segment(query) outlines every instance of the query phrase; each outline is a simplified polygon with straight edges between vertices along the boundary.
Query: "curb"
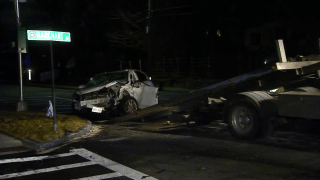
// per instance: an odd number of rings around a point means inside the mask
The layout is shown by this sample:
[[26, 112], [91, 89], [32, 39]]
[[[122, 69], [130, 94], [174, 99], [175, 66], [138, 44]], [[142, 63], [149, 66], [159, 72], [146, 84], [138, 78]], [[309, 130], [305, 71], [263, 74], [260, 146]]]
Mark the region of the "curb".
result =
[[31, 150], [25, 146], [15, 146], [13, 147], [0, 148], [0, 156], [3, 155], [14, 154], [18, 153], [27, 152]]
[[91, 130], [92, 125], [91, 121], [86, 121], [86, 124], [81, 128], [77, 131], [68, 135], [62, 137], [48, 142], [42, 143], [36, 142], [28, 139], [22, 140], [23, 145], [31, 149], [45, 149], [50, 148], [55, 146], [60, 145], [68, 141], [72, 140], [85, 134]]
[[[0, 132], [0, 139], [1, 142], [0, 143], [2, 143], [3, 139], [4, 140], [9, 144], [5, 145], [1, 144], [1, 145], [0, 150], [0, 156], [3, 155], [14, 154], [24, 152], [30, 151], [30, 149], [23, 145], [22, 141], [3, 132]], [[14, 142], [16, 143], [12, 143], [12, 140], [17, 141], [21, 142], [20, 143]], [[5, 138], [4, 136], [6, 136], [10, 138], [10, 139]], [[6, 144], [5, 141], [4, 144]], [[10, 141], [11, 143], [11, 144], [9, 143]]]

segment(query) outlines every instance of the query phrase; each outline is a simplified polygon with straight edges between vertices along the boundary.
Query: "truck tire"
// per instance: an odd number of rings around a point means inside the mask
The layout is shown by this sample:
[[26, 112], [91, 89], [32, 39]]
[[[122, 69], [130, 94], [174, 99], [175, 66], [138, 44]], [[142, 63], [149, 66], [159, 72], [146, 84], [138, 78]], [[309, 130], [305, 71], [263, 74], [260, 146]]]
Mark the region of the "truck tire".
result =
[[138, 104], [135, 98], [134, 98], [130, 96], [124, 96], [120, 103], [120, 110], [122, 114], [129, 114], [133, 113], [138, 110]]
[[259, 91], [254, 91], [252, 92], [245, 92], [237, 94], [233, 99], [229, 101], [226, 111], [227, 115], [226, 119], [229, 126], [229, 129], [233, 136], [239, 139], [247, 139], [262, 138], [266, 137], [272, 133], [274, 126], [274, 117], [276, 117], [278, 108], [276, 103], [274, 99], [269, 95], [265, 92]]
[[312, 87], [307, 87], [309, 86], [305, 87], [299, 87], [293, 90], [294, 91], [299, 91], [312, 93], [316, 92], [320, 92], [320, 90], [316, 88]]
[[229, 109], [228, 112], [228, 125], [230, 133], [235, 137], [239, 139], [254, 139], [259, 129], [260, 125], [258, 114], [255, 108], [251, 103], [244, 99], [237, 99]]

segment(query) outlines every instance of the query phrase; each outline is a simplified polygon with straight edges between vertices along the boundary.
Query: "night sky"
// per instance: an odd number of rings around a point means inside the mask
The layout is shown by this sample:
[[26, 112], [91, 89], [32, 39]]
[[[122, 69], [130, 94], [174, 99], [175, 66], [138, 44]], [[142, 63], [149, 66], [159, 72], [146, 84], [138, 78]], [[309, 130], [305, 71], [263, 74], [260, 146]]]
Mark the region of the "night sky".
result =
[[[152, 0], [151, 37], [146, 34], [148, 0], [25, 0], [28, 2], [20, 3], [21, 26], [31, 30], [49, 30], [71, 32], [72, 43], [53, 42], [54, 49], [55, 67], [60, 69], [62, 74], [71, 78], [78, 77], [87, 77], [103, 71], [119, 70], [119, 62], [123, 60], [123, 67], [130, 61], [135, 64], [140, 59], [142, 63], [142, 70], [151, 73], [153, 72], [148, 68], [148, 38], [151, 38], [151, 63], [156, 64], [166, 59], [180, 58], [182, 62], [189, 63], [191, 58], [211, 59], [215, 61], [216, 71], [215, 76], [224, 77], [221, 73], [225, 72], [230, 75], [234, 75], [258, 68], [265, 57], [269, 57], [275, 49], [271, 47], [273, 41], [280, 38], [286, 42], [295, 43], [297, 47], [287, 46], [287, 56], [294, 56], [298, 54], [317, 54], [317, 45], [319, 17], [317, 3], [295, 2], [284, 0], [255, 1], [217, 0], [200, 0], [196, 1], [176, 0]], [[0, 79], [14, 79], [18, 77], [18, 60], [15, 49], [10, 47], [17, 37], [17, 26], [15, 17], [14, 2], [10, 0], [0, 0]], [[28, 41], [29, 53], [23, 55], [24, 69], [32, 68], [36, 73], [50, 71], [50, 54], [48, 42]], [[269, 32], [268, 41], [260, 42], [261, 31]], [[73, 57], [75, 61], [75, 68], [65, 68]], [[310, 44], [309, 48], [302, 49], [296, 48], [304, 45], [300, 40]], [[257, 28], [263, 29], [257, 33], [247, 34], [250, 30]], [[254, 51], [252, 45], [257, 45], [258, 49]], [[253, 37], [248, 41], [248, 36]]]

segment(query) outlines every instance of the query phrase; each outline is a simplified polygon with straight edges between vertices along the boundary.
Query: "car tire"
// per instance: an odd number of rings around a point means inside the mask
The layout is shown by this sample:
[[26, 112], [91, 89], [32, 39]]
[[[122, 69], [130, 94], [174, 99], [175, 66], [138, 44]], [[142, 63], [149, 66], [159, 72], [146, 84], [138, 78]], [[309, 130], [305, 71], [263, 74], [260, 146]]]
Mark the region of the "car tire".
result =
[[123, 98], [120, 103], [120, 110], [122, 114], [131, 114], [137, 111], [138, 109], [138, 104], [135, 98], [134, 98], [130, 96], [127, 96], [123, 97]]

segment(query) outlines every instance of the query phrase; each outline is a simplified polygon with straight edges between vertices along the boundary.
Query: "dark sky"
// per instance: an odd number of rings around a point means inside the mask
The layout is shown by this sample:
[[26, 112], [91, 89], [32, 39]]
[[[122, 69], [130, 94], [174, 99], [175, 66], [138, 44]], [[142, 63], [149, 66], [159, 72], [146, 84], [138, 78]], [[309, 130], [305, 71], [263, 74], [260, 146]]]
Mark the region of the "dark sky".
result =
[[[171, 1], [159, 0], [153, 0], [154, 16], [160, 18], [180, 16], [196, 16], [202, 19], [206, 19], [209, 24], [211, 17], [215, 16], [233, 18], [237, 18], [242, 22], [246, 22], [253, 25], [259, 21], [266, 21], [279, 18], [288, 17], [295, 17], [310, 16], [319, 17], [316, 3], [297, 2], [285, 0], [251, 1], [243, 1], [229, 0], [223, 1], [209, 0], [189, 1], [175, 0]], [[23, 26], [31, 27], [35, 27], [39, 26], [43, 27], [53, 24], [56, 26], [65, 27], [64, 21], [68, 21], [70, 17], [76, 21], [78, 19], [77, 15], [82, 13], [86, 17], [93, 14], [97, 16], [105, 15], [105, 19], [112, 18], [113, 13], [116, 9], [123, 8], [127, 10], [146, 13], [147, 0], [128, 1], [132, 6], [121, 7], [121, 5], [126, 5], [126, 1], [108, 0], [80, 0], [76, 1], [72, 0], [27, 0], [27, 3], [20, 3], [21, 21]], [[8, 30], [13, 30], [15, 21], [14, 14], [14, 7], [13, 0], [0, 0], [0, 19], [1, 31]], [[98, 22], [102, 24], [107, 22]], [[113, 23], [109, 21], [107, 23]]]
[[[159, 59], [165, 57], [180, 57], [185, 56], [199, 57], [211, 55], [210, 48], [215, 47], [213, 43], [217, 40], [214, 36], [218, 28], [223, 32], [219, 51], [230, 51], [238, 53], [232, 47], [240, 49], [239, 45], [244, 46], [244, 30], [251, 27], [260, 26], [264, 23], [295, 19], [301, 19], [302, 23], [307, 23], [306, 19], [314, 19], [310, 22], [319, 22], [318, 8], [317, 3], [297, 2], [286, 0], [253, 1], [221, 0], [200, 0], [196, 1], [186, 0], [153, 0], [153, 38], [154, 58]], [[72, 42], [68, 44], [64, 43], [55, 43], [56, 58], [62, 62], [73, 56], [81, 62], [94, 56], [95, 53], [104, 52], [104, 56], [111, 59], [124, 52], [133, 58], [146, 58], [146, 36], [145, 31], [147, 11], [147, 0], [29, 0], [25, 3], [20, 3], [21, 24], [28, 29], [50, 30], [71, 32]], [[9, 44], [16, 39], [16, 22], [13, 0], [0, 0], [0, 52], [6, 51]], [[40, 59], [35, 57], [48, 56], [48, 43], [42, 42], [29, 42], [30, 50], [33, 58], [39, 66], [45, 66]], [[231, 27], [239, 32], [239, 40], [226, 39], [230, 34], [223, 31]]]
[[[298, 17], [296, 18], [311, 16], [319, 19], [318, 11], [316, 3], [311, 3], [297, 2], [285, 0], [275, 0], [261, 1], [211, 0], [188, 1], [176, 0], [153, 0], [154, 18], [155, 27], [161, 28], [173, 21], [184, 19], [184, 21], [195, 18], [201, 22], [208, 24], [218, 24], [230, 19], [238, 20], [239, 25], [250, 26], [258, 25], [262, 22], [266, 22], [284, 18]], [[23, 26], [28, 28], [55, 29], [72, 31], [80, 28], [87, 25], [97, 29], [102, 27], [106, 28], [118, 23], [116, 19], [111, 19], [116, 16], [118, 9], [130, 11], [129, 15], [133, 13], [144, 13], [141, 17], [145, 17], [146, 11], [147, 0], [128, 1], [106, 0], [47, 0], [27, 0], [27, 3], [20, 3], [21, 21]], [[1, 44], [5, 43], [13, 38], [12, 34], [15, 30], [16, 21], [15, 16], [13, 0], [0, 0], [0, 20]], [[179, 26], [187, 26], [187, 22]]]

